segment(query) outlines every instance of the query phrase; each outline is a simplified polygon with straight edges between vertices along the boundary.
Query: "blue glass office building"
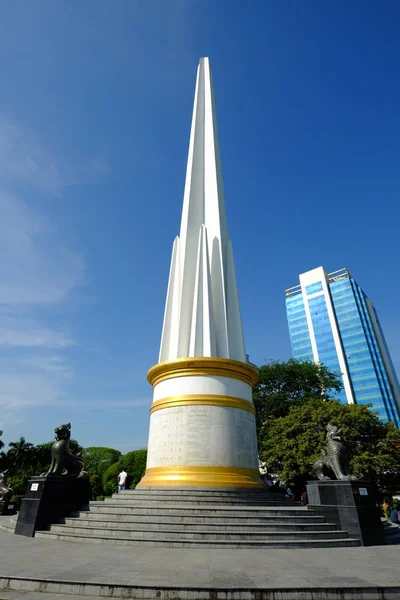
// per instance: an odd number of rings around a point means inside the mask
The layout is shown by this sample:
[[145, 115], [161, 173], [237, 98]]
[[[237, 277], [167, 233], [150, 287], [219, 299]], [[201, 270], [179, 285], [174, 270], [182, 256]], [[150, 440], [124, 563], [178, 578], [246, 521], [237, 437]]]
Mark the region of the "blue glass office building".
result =
[[300, 275], [300, 285], [286, 290], [286, 307], [293, 357], [299, 360], [311, 360], [325, 364], [329, 369], [341, 374], [344, 388], [338, 398], [343, 402], [362, 404], [372, 404], [372, 409], [377, 412], [383, 421], [391, 421], [400, 427], [400, 387], [389, 353], [375, 307], [347, 270], [343, 269], [329, 274], [321, 267]]

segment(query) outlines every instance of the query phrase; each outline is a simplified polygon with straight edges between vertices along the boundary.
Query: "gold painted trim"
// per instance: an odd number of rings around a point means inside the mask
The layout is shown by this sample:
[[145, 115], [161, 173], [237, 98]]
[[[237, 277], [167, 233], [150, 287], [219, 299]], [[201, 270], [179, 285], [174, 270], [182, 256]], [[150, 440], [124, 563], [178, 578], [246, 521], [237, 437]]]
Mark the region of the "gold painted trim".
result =
[[137, 486], [138, 488], [143, 487], [160, 487], [167, 486], [196, 487], [241, 487], [264, 488], [265, 486], [261, 480], [258, 469], [252, 469], [229, 466], [220, 467], [212, 466], [166, 466], [164, 467], [155, 467], [146, 469], [145, 475]]
[[258, 381], [258, 373], [256, 368], [251, 364], [229, 359], [216, 357], [194, 357], [192, 358], [182, 358], [171, 361], [164, 361], [151, 367], [147, 376], [149, 382], [153, 387], [163, 381], [173, 378], [188, 376], [217, 376], [228, 377], [242, 381], [253, 388]]
[[168, 397], [155, 401], [150, 408], [150, 414], [158, 410], [180, 406], [196, 405], [203, 405], [229, 407], [244, 410], [255, 414], [255, 407], [250, 401], [235, 397], [230, 396], [210, 395], [195, 395], [189, 394]]

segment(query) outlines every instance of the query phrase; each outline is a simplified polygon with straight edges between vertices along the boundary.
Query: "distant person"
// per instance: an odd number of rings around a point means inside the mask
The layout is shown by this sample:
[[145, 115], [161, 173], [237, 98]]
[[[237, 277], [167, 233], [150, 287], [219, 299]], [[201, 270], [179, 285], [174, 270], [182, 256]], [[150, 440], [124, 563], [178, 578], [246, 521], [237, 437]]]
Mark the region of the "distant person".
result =
[[390, 505], [387, 500], [386, 498], [385, 498], [381, 506], [381, 508], [385, 518], [388, 519], [389, 519], [390, 515]]
[[304, 489], [301, 495], [301, 501], [304, 506], [306, 506], [308, 503], [308, 497], [306, 489], [305, 491]]
[[273, 485], [271, 480], [266, 473], [263, 478], [264, 483], [266, 484], [269, 489], [272, 485]]
[[126, 489], [126, 484], [127, 476], [128, 476], [127, 472], [123, 469], [119, 474], [117, 480], [118, 478], [118, 488], [119, 492]]
[[390, 511], [390, 515], [389, 517], [391, 522], [397, 524], [398, 524], [398, 510], [395, 508], [394, 508]]
[[288, 497], [290, 499], [294, 499], [294, 494], [290, 487], [288, 487], [286, 491], [286, 497]]

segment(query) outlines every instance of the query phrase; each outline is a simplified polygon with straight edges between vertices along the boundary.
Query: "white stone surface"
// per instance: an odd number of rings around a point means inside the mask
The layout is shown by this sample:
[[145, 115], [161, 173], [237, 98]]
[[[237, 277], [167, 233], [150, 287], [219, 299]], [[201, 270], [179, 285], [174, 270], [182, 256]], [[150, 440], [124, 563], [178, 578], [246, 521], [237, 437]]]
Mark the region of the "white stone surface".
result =
[[213, 92], [211, 73], [208, 58], [201, 58], [198, 68], [183, 205], [180, 235], [174, 240], [160, 352], [159, 362], [183, 357], [200, 356], [212, 356], [230, 358], [246, 362], [246, 358], [232, 249], [228, 235]]
[[257, 454], [255, 416], [250, 412], [229, 407], [211, 406], [186, 406], [163, 409], [155, 412], [151, 415], [147, 468], [163, 466], [232, 466], [246, 468], [258, 469], [258, 459]]
[[155, 386], [154, 391], [153, 402], [167, 397], [178, 396], [193, 394], [211, 394], [236, 397], [252, 402], [252, 390], [249, 385], [241, 381], [227, 377], [211, 376], [191, 376], [187, 377], [179, 377], [163, 381]]

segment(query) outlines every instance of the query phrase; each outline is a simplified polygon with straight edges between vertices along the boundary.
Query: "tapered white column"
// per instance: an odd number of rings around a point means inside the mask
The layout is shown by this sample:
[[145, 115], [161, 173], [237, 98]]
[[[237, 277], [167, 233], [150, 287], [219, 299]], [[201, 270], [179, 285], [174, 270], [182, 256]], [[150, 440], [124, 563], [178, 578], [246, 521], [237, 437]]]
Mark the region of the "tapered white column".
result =
[[246, 359], [231, 240], [228, 236], [212, 80], [208, 58], [201, 58], [198, 66], [180, 232], [174, 241], [159, 358], [159, 363], [150, 369], [148, 379], [154, 388], [149, 437], [147, 470], [139, 486], [197, 485], [245, 487], [259, 486], [255, 415], [251, 390], [257, 379], [257, 371]]

